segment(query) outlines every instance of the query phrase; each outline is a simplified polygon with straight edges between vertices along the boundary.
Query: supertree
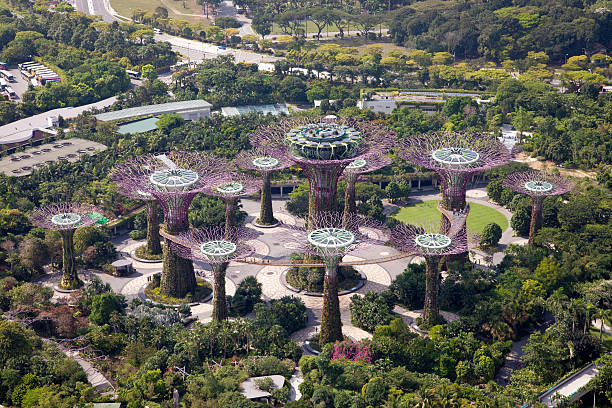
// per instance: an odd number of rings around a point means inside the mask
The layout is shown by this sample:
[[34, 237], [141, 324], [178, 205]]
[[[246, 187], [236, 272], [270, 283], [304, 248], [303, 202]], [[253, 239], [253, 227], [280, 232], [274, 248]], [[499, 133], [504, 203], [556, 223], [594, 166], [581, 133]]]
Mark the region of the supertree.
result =
[[52, 204], [37, 209], [30, 214], [29, 219], [32, 224], [42, 228], [51, 229], [59, 231], [62, 239], [62, 277], [58, 286], [63, 289], [77, 289], [82, 283], [80, 280], [75, 266], [74, 247], [73, 237], [76, 230], [83, 227], [94, 225], [101, 217], [100, 210], [93, 206], [85, 204], [70, 202]]
[[230, 238], [235, 226], [235, 220], [237, 203], [239, 199], [253, 194], [260, 190], [262, 182], [248, 175], [235, 172], [229, 172], [217, 178], [215, 182], [209, 185], [203, 192], [208, 195], [220, 197], [225, 202], [225, 217], [226, 237]]
[[254, 251], [246, 242], [257, 237], [257, 232], [243, 227], [230, 227], [230, 238], [226, 238], [227, 229], [220, 226], [213, 226], [199, 229], [193, 229], [179, 233], [176, 240], [171, 245], [171, 249], [183, 258], [205, 262], [211, 265], [214, 283], [213, 306], [213, 320], [220, 321], [228, 318], [227, 302], [225, 292], [225, 277], [228, 264], [232, 261], [243, 259], [251, 255]]
[[378, 154], [376, 155], [371, 155], [352, 161], [344, 170], [343, 175], [346, 182], [344, 213], [344, 217], [348, 219], [352, 213], [354, 216], [357, 212], [355, 194], [355, 185], [361, 175], [375, 171], [381, 168], [385, 167], [391, 163], [392, 159], [384, 154]]
[[[163, 154], [149, 154], [131, 159], [114, 167], [111, 176], [112, 180], [123, 189], [135, 191], [139, 194], [152, 194], [162, 206], [164, 213], [165, 231], [169, 234], [175, 235], [188, 229], [189, 225], [188, 216], [188, 209], [194, 197], [216, 181], [220, 176], [231, 168], [228, 162], [211, 154], [199, 152], [178, 152], [175, 151]], [[182, 298], [189, 292], [193, 292], [197, 286], [192, 261], [177, 256], [165, 243], [163, 247], [163, 266], [160, 283], [160, 292], [167, 296]]]
[[400, 223], [391, 230], [391, 239], [396, 248], [403, 252], [418, 255], [425, 258], [426, 266], [426, 288], [423, 317], [423, 321], [427, 327], [437, 324], [440, 320], [439, 311], [440, 265], [441, 257], [463, 253], [468, 250], [466, 228], [458, 228], [456, 235], [451, 236], [440, 233], [438, 226], [434, 223], [424, 223], [424, 225], [411, 225]]
[[321, 117], [288, 119], [258, 129], [251, 135], [251, 145], [273, 148], [284, 145], [289, 147], [289, 159], [304, 169], [309, 181], [309, 221], [316, 218], [318, 212], [337, 211], [337, 182], [343, 171], [352, 162], [372, 155], [386, 153], [396, 140], [393, 132], [373, 122], [360, 121], [348, 118]]
[[528, 195], [532, 200], [532, 207], [530, 228], [529, 235], [529, 245], [533, 245], [535, 236], [542, 224], [542, 205], [544, 198], [549, 196], [560, 195], [571, 191], [574, 187], [574, 183], [562, 176], [538, 171], [527, 171], [508, 175], [503, 182], [504, 186], [511, 189], [516, 192]]
[[278, 221], [274, 218], [271, 193], [271, 176], [274, 171], [285, 169], [294, 164], [288, 159], [286, 149], [279, 146], [278, 148], [262, 147], [258, 147], [241, 153], [237, 155], [234, 161], [240, 167], [244, 169], [256, 171], [262, 174], [263, 178], [263, 184], [261, 190], [261, 206], [259, 218], [253, 224], [268, 227], [277, 225]]
[[315, 217], [310, 218], [308, 229], [295, 227], [290, 227], [294, 232], [299, 230], [299, 234], [294, 234], [288, 239], [294, 242], [295, 246], [300, 250], [320, 257], [325, 265], [323, 296], [323, 305], [321, 322], [320, 339], [321, 344], [343, 340], [341, 328], [341, 320], [338, 293], [338, 268], [343, 256], [370, 244], [381, 243], [365, 234], [366, 228], [382, 228], [380, 224], [374, 220], [352, 214], [345, 218], [341, 212], [318, 212]]
[[[491, 135], [462, 132], [444, 132], [442, 133], [430, 133], [405, 139], [398, 144], [397, 153], [400, 157], [407, 161], [434, 171], [439, 177], [442, 187], [442, 198], [441, 207], [446, 210], [456, 212], [462, 212], [466, 210], [466, 186], [471, 177], [476, 173], [506, 164], [512, 159], [512, 154], [501, 142]], [[446, 217], [442, 216], [442, 231], [447, 232], [450, 227]]]
[[129, 198], [138, 200], [145, 201], [147, 213], [147, 227], [146, 252], [151, 255], [157, 255], [162, 253], [161, 241], [159, 232], [158, 201], [152, 194], [142, 191], [138, 191], [127, 189], [122, 186], [118, 186], [117, 191], [119, 194]]

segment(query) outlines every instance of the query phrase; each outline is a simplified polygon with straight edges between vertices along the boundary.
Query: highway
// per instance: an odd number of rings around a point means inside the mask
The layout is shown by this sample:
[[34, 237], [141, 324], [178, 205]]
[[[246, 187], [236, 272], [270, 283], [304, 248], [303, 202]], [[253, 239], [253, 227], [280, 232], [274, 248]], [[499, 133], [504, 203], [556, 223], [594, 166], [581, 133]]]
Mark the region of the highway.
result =
[[[73, 0], [72, 2], [76, 10], [80, 11], [86, 14], [94, 15], [98, 15], [102, 16], [103, 20], [109, 22], [120, 21], [110, 13], [110, 5], [109, 0]], [[108, 4], [104, 5], [106, 1]]]

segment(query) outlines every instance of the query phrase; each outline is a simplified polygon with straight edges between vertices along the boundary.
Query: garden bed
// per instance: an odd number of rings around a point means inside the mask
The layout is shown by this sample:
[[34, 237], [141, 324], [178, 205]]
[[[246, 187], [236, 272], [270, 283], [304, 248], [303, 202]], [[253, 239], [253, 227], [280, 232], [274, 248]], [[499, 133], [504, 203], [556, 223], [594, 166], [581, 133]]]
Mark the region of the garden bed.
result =
[[159, 279], [154, 279], [145, 287], [145, 296], [152, 301], [168, 305], [177, 305], [201, 301], [210, 296], [212, 292], [212, 287], [209, 282], [202, 280], [198, 280], [197, 285], [196, 292], [193, 296], [190, 292], [185, 298], [178, 298], [166, 296], [160, 293], [160, 287]]
[[137, 248], [134, 252], [135, 256], [139, 259], [141, 259], [147, 261], [161, 261], [163, 257], [163, 253], [157, 254], [150, 254], [148, 251], [147, 253], [146, 244]]
[[[300, 290], [304, 290], [311, 293], [323, 293], [324, 273], [324, 268], [320, 267], [291, 267], [287, 272], [285, 276], [287, 284], [296, 289]], [[338, 288], [339, 292], [350, 290], [358, 285], [362, 278], [360, 273], [354, 268], [350, 266], [342, 266], [338, 268]]]

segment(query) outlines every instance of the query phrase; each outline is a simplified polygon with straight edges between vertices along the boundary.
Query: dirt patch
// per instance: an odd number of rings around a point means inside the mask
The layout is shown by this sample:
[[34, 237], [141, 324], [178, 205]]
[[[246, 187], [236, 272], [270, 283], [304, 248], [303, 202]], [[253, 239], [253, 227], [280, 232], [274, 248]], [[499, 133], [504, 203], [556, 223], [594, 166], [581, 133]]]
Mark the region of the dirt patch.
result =
[[527, 164], [531, 168], [537, 170], [543, 170], [548, 169], [557, 168], [562, 175], [567, 176], [579, 178], [585, 178], [596, 179], [596, 173], [577, 169], [570, 169], [560, 168], [553, 162], [549, 160], [544, 161], [540, 161], [527, 155], [524, 153], [519, 153], [514, 161]]

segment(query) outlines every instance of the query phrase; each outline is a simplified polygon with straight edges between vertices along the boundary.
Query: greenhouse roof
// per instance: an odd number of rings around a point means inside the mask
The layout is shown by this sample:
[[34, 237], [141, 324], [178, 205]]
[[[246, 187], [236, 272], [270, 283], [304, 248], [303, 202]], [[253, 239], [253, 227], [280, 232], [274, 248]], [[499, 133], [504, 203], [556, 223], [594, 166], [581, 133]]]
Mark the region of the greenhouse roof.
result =
[[111, 121], [151, 115], [158, 115], [168, 113], [175, 113], [193, 110], [204, 109], [210, 109], [211, 104], [204, 100], [197, 99], [197, 100], [182, 101], [136, 107], [116, 111], [108, 112], [96, 115], [96, 118], [101, 121]]

